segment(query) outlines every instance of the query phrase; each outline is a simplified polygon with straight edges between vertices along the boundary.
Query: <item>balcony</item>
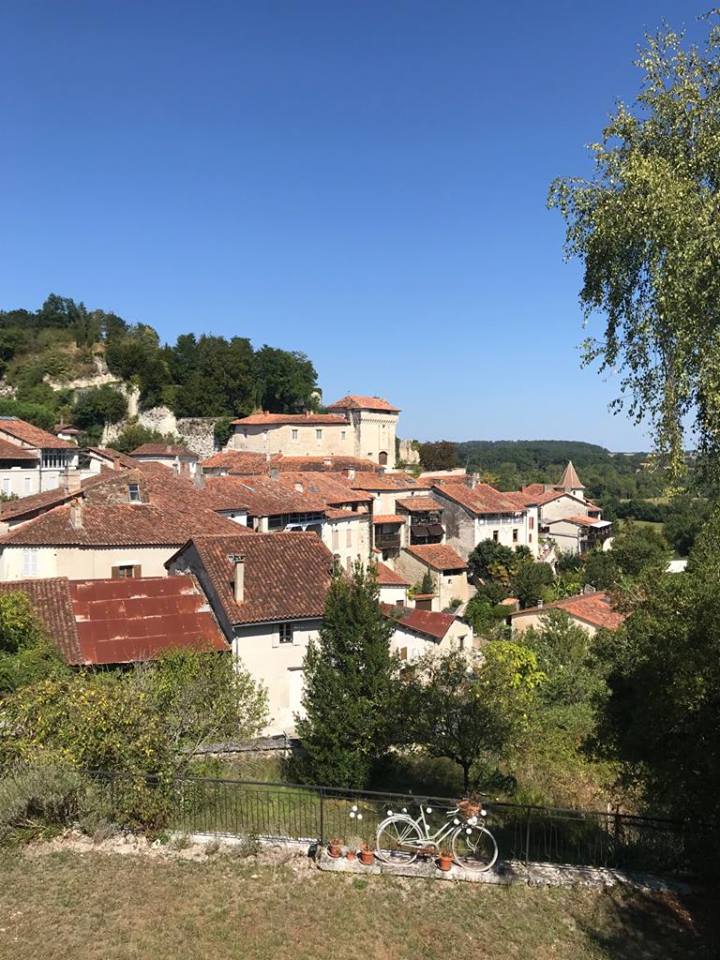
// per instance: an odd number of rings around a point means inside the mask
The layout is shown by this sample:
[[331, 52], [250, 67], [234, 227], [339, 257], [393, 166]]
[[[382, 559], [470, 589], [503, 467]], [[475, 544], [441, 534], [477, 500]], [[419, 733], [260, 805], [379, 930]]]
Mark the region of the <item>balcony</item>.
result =
[[376, 548], [383, 550], [400, 549], [401, 545], [401, 537], [400, 532], [384, 532], [376, 530], [374, 539]]

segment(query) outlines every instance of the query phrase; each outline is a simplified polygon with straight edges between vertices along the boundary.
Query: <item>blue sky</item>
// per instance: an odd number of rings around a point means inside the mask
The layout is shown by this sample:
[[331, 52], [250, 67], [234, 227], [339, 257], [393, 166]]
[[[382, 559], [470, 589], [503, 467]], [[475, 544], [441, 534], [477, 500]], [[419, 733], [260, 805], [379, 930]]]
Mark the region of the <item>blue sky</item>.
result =
[[585, 145], [597, 137], [617, 98], [632, 99], [639, 79], [632, 63], [637, 42], [664, 19], [697, 35], [695, 19], [709, 4], [663, 0], [477, 2], [263, 0], [244, 2], [13, 0], [0, 5], [0, 307], [37, 306], [51, 290], [153, 325], [165, 340], [187, 331], [249, 336], [255, 342], [303, 350], [314, 360], [327, 401], [347, 392], [380, 393], [402, 407], [401, 434], [422, 439], [580, 438], [624, 450], [648, 447], [644, 432], [606, 410], [616, 385], [579, 366], [578, 347], [583, 335], [577, 299], [579, 268], [563, 264], [561, 217], [545, 209], [547, 186], [554, 176], [589, 172]]

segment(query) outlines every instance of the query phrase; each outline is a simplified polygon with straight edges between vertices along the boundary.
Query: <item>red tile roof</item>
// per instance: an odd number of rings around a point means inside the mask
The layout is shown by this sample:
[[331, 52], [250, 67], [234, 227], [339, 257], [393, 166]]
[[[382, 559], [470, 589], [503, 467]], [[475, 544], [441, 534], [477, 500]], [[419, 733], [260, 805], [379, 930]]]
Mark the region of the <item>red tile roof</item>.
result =
[[438, 501], [429, 496], [418, 496], [395, 500], [396, 507], [400, 507], [410, 512], [442, 512], [442, 506]]
[[206, 488], [213, 498], [217, 509], [236, 509], [245, 508], [250, 515], [257, 517], [299, 513], [323, 513], [327, 503], [320, 497], [300, 492], [281, 480], [260, 475], [239, 477], [235, 476], [207, 477]]
[[[9, 545], [90, 546], [162, 545], [179, 546], [194, 535], [227, 533], [237, 529], [237, 525], [216, 513], [214, 498], [188, 480], [176, 476], [161, 465], [156, 465], [159, 472], [140, 469], [114, 472], [103, 475], [74, 498], [80, 506], [79, 523], [73, 525], [71, 518], [72, 504], [64, 503], [17, 527], [0, 537], [0, 547]], [[141, 502], [129, 502], [129, 484], [138, 484]]]
[[590, 624], [598, 628], [602, 627], [613, 630], [618, 629], [624, 621], [627, 616], [614, 609], [610, 596], [603, 592], [596, 592], [572, 597], [546, 604], [541, 607], [528, 608], [511, 614], [512, 620], [523, 615], [543, 613], [550, 610], [563, 610], [574, 618]]
[[409, 474], [403, 473], [384, 473], [358, 472], [355, 477], [348, 480], [350, 486], [354, 489], [383, 492], [381, 491], [430, 490], [429, 484], [422, 484]]
[[202, 593], [189, 575], [158, 578], [70, 581], [70, 593], [80, 649], [80, 662], [87, 664], [115, 664], [136, 662], [154, 659], [164, 651], [180, 648], [196, 648], [211, 651], [226, 651], [230, 649]]
[[568, 489], [572, 489], [577, 488], [584, 489], [584, 486], [580, 480], [571, 460], [568, 463], [558, 486]]
[[392, 514], [388, 515], [373, 515], [373, 524], [379, 525], [380, 524], [404, 524], [407, 518], [403, 515]]
[[[179, 551], [176, 557], [189, 554], [193, 546], [219, 604], [231, 624], [243, 624], [320, 618], [323, 613], [333, 565], [333, 556], [314, 533], [255, 534], [250, 537], [196, 537]], [[234, 599], [234, 565], [231, 555], [241, 555], [245, 557], [244, 586], [244, 601], [239, 606]]]
[[379, 472], [379, 465], [370, 460], [356, 457], [339, 455], [331, 455], [323, 457], [302, 457], [278, 455], [271, 465], [281, 471], [324, 472], [340, 472], [352, 470], [366, 472]]
[[467, 569], [467, 563], [453, 548], [445, 544], [428, 544], [426, 545], [416, 545], [404, 548], [406, 552], [426, 565], [440, 571], [455, 569]]
[[128, 455], [109, 447], [105, 448], [99, 447], [86, 447], [87, 453], [94, 454], [97, 458], [107, 460], [113, 464], [113, 470], [121, 466], [132, 469], [136, 469], [139, 464]]
[[517, 513], [522, 511], [522, 506], [509, 496], [504, 494], [487, 484], [481, 483], [472, 488], [460, 483], [444, 483], [433, 487], [436, 493], [458, 503], [470, 512], [478, 515], [489, 514]]
[[344, 504], [370, 505], [373, 501], [372, 495], [366, 492], [354, 490], [350, 487], [345, 477], [338, 477], [329, 473], [311, 472], [281, 472], [278, 477], [280, 482], [297, 491], [316, 497], [322, 498], [326, 504], [333, 506]]
[[387, 401], [379, 397], [359, 395], [347, 395], [342, 398], [328, 407], [329, 410], [340, 409], [363, 409], [386, 412], [387, 413], [400, 413], [399, 408], [393, 406]]
[[323, 425], [334, 426], [334, 425], [347, 427], [348, 423], [347, 418], [331, 414], [316, 414], [312, 413], [298, 414], [277, 414], [262, 412], [258, 412], [243, 418], [232, 420], [233, 425], [247, 426], [254, 425], [281, 425], [285, 424], [318, 426]]
[[269, 460], [265, 454], [234, 450], [224, 450], [215, 453], [201, 462], [200, 466], [204, 469], [224, 468], [230, 473], [251, 475], [260, 474], [267, 474], [269, 468], [279, 459], [279, 455], [275, 455]]
[[36, 464], [40, 456], [35, 452], [10, 441], [4, 439], [0, 439], [0, 460], [30, 461]]
[[60, 653], [67, 663], [74, 665], [82, 662], [79, 642], [73, 614], [69, 583], [68, 578], [52, 578], [48, 579], [26, 580], [0, 582], [0, 594], [4, 595], [19, 592], [27, 597], [35, 612], [39, 621], [48, 637], [57, 647]]
[[162, 457], [178, 457], [198, 460], [197, 454], [182, 445], [177, 445], [158, 443], [144, 443], [129, 453], [131, 457], [145, 456]]
[[77, 497], [95, 485], [102, 482], [113, 475], [109, 470], [87, 478], [81, 482], [79, 490], [71, 492], [62, 486], [49, 490], [0, 503], [0, 521], [7, 521], [29, 519], [47, 511], [54, 507], [67, 502]]
[[0, 433], [5, 433], [33, 447], [41, 449], [68, 449], [77, 450], [76, 444], [59, 438], [52, 434], [21, 419], [0, 416]]
[[443, 639], [456, 619], [452, 614], [422, 610], [415, 608], [405, 608], [389, 605], [383, 605], [383, 612], [391, 619], [404, 629], [426, 636], [439, 641]]
[[[592, 517], [585, 515], [573, 515], [562, 519], [567, 521], [576, 525], [593, 527], [600, 526], [608, 526], [610, 525], [608, 521], [604, 521], [596, 517]], [[548, 520], [549, 523], [557, 522], [553, 520]]]
[[409, 586], [410, 582], [403, 577], [384, 563], [377, 561], [376, 566], [377, 582], [379, 586]]

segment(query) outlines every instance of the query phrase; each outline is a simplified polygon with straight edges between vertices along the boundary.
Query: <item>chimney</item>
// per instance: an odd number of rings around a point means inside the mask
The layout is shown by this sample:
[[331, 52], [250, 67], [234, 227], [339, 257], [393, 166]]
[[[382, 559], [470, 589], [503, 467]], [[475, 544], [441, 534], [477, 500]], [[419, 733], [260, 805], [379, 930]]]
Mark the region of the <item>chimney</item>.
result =
[[471, 474], [469, 477], [469, 481], [468, 484], [470, 488], [471, 489], [475, 489], [475, 488], [477, 484], [477, 478], [475, 474]]
[[353, 480], [355, 480], [356, 476], [356, 470], [353, 468], [349, 469], [348, 469], [347, 473], [348, 479]]
[[276, 481], [279, 477], [279, 469], [276, 467], [272, 467], [269, 472], [270, 478]]
[[75, 498], [70, 505], [70, 522], [73, 529], [82, 529], [83, 525], [83, 502], [81, 498]]
[[79, 471], [75, 470], [66, 469], [62, 476], [62, 487], [66, 493], [77, 493], [81, 488], [82, 477]]
[[236, 554], [232, 554], [229, 559], [234, 565], [234, 577], [233, 581], [234, 589], [234, 597], [235, 603], [239, 605], [244, 602], [245, 561], [244, 555]]
[[297, 481], [294, 485], [295, 490], [300, 493], [304, 493], [304, 488], [302, 482]]

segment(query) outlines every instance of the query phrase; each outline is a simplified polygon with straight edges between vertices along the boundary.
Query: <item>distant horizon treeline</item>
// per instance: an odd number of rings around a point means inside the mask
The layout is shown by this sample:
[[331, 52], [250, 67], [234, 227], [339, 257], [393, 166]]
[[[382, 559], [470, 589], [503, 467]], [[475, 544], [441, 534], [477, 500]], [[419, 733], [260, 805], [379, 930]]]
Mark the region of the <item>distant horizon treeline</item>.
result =
[[117, 314], [100, 309], [88, 310], [83, 303], [51, 293], [37, 311], [23, 308], [0, 311], [0, 374], [16, 391], [15, 400], [2, 400], [3, 412], [12, 413], [8, 406], [16, 403], [18, 416], [24, 408], [27, 419], [43, 419], [43, 414], [72, 415], [68, 391], [55, 390], [43, 380], [46, 374], [59, 383], [97, 373], [96, 355], [102, 355], [111, 373], [139, 389], [142, 409], [164, 404], [179, 417], [233, 417], [245, 415], [258, 407], [273, 412], [297, 412], [317, 406], [317, 374], [312, 362], [303, 352], [283, 350], [266, 344], [255, 350], [249, 338], [187, 333], [179, 335], [174, 344], [162, 344], [156, 330], [149, 324], [128, 322]]

